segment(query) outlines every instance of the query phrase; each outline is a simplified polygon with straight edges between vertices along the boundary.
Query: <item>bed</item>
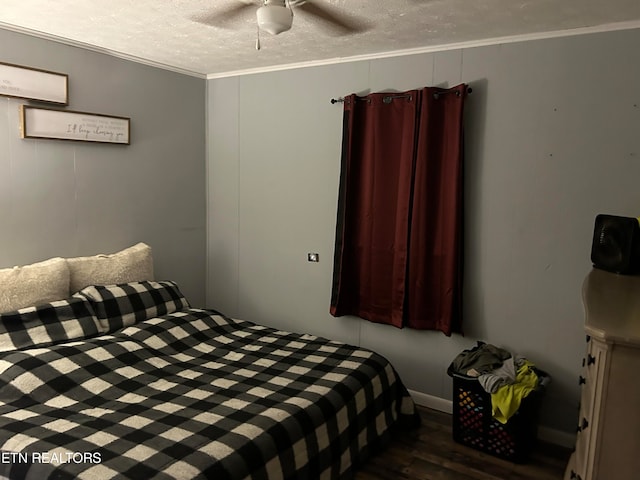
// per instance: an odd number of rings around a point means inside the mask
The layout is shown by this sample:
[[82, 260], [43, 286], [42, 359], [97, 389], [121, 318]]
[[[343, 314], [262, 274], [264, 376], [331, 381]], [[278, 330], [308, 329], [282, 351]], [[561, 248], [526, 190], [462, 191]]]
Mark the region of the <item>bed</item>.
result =
[[386, 444], [394, 431], [415, 426], [419, 421], [414, 404], [390, 362], [374, 352], [316, 336], [286, 332], [229, 317], [216, 311], [192, 307], [173, 281], [140, 280], [86, 285], [68, 297], [33, 305], [0, 314], [0, 477], [14, 479], [196, 479], [236, 479], [351, 478], [359, 465]]

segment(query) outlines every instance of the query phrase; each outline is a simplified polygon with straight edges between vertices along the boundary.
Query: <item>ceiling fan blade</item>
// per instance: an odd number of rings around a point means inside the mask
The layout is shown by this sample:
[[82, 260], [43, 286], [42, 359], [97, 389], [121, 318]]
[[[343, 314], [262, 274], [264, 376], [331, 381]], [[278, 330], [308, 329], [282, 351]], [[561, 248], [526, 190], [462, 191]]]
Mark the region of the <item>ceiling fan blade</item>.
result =
[[196, 22], [211, 26], [214, 26], [224, 28], [230, 28], [234, 26], [233, 23], [237, 18], [245, 15], [250, 11], [255, 11], [256, 7], [255, 3], [248, 3], [238, 2], [238, 4], [230, 6], [207, 13], [192, 16], [191, 19]]
[[324, 22], [334, 29], [340, 34], [349, 34], [362, 32], [367, 30], [371, 27], [365, 21], [337, 10], [325, 6], [321, 6], [319, 3], [308, 0], [294, 6], [295, 8], [294, 12], [299, 10], [316, 18]]

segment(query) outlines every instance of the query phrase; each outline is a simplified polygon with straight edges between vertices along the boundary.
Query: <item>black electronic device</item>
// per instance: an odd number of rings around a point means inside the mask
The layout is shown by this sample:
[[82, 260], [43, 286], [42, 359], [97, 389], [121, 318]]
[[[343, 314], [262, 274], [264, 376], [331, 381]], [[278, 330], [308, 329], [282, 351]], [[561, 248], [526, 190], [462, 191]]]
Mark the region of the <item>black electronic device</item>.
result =
[[594, 267], [619, 274], [631, 274], [640, 273], [640, 224], [638, 218], [600, 214], [596, 216], [592, 243], [591, 258]]

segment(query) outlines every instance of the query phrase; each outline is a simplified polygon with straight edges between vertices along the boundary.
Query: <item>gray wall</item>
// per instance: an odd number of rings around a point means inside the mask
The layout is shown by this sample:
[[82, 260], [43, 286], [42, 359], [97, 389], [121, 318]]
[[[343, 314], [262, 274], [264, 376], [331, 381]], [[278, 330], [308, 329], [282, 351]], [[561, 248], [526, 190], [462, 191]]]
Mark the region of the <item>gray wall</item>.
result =
[[[529, 357], [554, 377], [543, 408], [542, 425], [574, 433], [579, 393], [577, 379], [585, 347], [580, 286], [590, 267], [589, 254], [594, 217], [598, 212], [635, 216], [640, 214], [640, 194], [636, 184], [640, 174], [640, 62], [636, 60], [640, 29], [475, 48], [210, 80], [208, 84], [208, 305], [236, 316], [288, 330], [309, 332], [375, 349], [390, 359], [410, 389], [450, 400], [452, 383], [444, 371], [456, 354], [481, 339]], [[428, 85], [453, 86], [461, 82], [470, 83], [474, 90], [466, 105], [466, 220], [465, 337], [398, 329], [353, 318], [331, 318], [329, 309], [340, 156], [342, 109], [328, 100], [351, 93], [410, 89]], [[306, 252], [320, 252], [320, 263], [307, 263]]]
[[29, 263], [55, 256], [71, 256], [113, 252], [143, 240], [153, 248], [157, 279], [174, 279], [194, 305], [203, 305], [205, 296], [205, 278], [206, 232], [205, 129], [206, 81], [127, 61], [110, 56], [0, 29], [0, 61], [50, 70], [69, 74], [70, 102], [66, 109], [131, 117], [131, 145], [123, 146], [52, 140], [20, 139], [18, 106], [26, 101], [0, 96], [0, 267]]

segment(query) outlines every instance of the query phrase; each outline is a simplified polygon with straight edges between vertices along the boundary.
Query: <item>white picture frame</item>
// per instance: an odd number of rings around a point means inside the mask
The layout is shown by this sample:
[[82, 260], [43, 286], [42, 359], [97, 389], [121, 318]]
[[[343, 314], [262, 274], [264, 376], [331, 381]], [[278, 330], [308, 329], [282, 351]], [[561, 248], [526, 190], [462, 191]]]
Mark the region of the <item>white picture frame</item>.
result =
[[0, 62], [0, 95], [5, 96], [39, 101], [63, 105], [68, 105], [68, 75], [60, 73], [29, 67]]
[[36, 107], [21, 104], [20, 110], [21, 128], [21, 138], [52, 139], [102, 143], [121, 144], [130, 145], [130, 119], [126, 117], [115, 116], [85, 112]]

